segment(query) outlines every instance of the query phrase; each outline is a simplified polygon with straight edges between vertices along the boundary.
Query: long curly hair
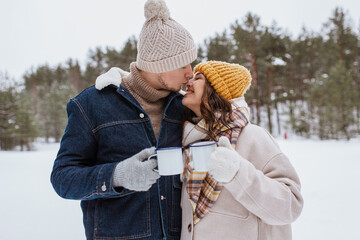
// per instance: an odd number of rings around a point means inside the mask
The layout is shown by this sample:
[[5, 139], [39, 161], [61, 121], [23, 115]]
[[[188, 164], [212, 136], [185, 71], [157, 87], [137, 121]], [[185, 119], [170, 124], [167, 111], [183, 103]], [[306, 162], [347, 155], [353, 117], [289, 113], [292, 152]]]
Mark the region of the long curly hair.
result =
[[[201, 115], [205, 121], [208, 127], [207, 132], [208, 130], [208, 135], [212, 140], [216, 140], [216, 135], [214, 129], [214, 125], [217, 124], [222, 127], [223, 126], [229, 127], [228, 123], [232, 120], [231, 119], [232, 107], [230, 101], [220, 96], [211, 85], [209, 81], [206, 78], [204, 91], [203, 95], [201, 99], [200, 108]], [[194, 117], [196, 117], [195, 113], [190, 110], [189, 108], [185, 107], [184, 112], [184, 119], [191, 122]]]

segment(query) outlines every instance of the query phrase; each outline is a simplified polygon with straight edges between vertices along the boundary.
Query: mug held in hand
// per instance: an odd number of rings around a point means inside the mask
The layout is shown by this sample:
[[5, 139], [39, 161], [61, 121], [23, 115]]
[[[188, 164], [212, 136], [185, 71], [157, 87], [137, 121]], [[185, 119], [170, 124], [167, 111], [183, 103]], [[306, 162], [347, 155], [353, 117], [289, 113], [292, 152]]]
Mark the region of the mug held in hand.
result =
[[154, 171], [158, 171], [160, 175], [165, 176], [181, 174], [183, 170], [182, 147], [169, 147], [167, 148], [157, 148], [156, 150], [156, 154], [149, 156], [148, 161], [152, 158], [157, 157], [158, 165], [158, 169], [154, 169]]
[[202, 172], [207, 172], [208, 170], [208, 162], [210, 158], [211, 153], [216, 149], [216, 142], [214, 141], [200, 141], [202, 142], [198, 142], [191, 144], [190, 145], [190, 149], [195, 171]]

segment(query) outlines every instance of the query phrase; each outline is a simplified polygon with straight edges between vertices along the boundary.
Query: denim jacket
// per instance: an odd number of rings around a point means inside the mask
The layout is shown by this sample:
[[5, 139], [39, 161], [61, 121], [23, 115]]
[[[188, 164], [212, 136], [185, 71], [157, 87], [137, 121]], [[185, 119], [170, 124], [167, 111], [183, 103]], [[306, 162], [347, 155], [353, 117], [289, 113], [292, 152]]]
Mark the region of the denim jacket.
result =
[[181, 210], [180, 206], [181, 186], [179, 175], [171, 176], [163, 176], [146, 192], [137, 192], [112, 186], [112, 178], [115, 167], [119, 162], [151, 146], [164, 147], [181, 146], [182, 132], [182, 96], [177, 93], [171, 93], [167, 98], [158, 139], [156, 139], [149, 116], [144, 111], [127, 89], [122, 86], [118, 88], [112, 85], [99, 91], [92, 87], [85, 90], [77, 96], [69, 101], [67, 106], [68, 118], [68, 123], [61, 141], [60, 148], [51, 173], [51, 181], [56, 192], [63, 198], [80, 200], [83, 213], [83, 219], [87, 239], [179, 239], [181, 228]]

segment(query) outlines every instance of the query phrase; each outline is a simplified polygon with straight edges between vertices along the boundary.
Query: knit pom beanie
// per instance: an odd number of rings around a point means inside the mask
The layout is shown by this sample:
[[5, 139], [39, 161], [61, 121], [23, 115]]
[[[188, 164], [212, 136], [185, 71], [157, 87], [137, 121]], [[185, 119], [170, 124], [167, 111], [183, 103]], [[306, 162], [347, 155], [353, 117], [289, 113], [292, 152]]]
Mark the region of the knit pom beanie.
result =
[[197, 48], [190, 33], [183, 27], [173, 19], [170, 16], [169, 10], [163, 0], [149, 0], [145, 3], [144, 12], [146, 20], [140, 33], [137, 48], [138, 52], [137, 54], [136, 65], [138, 69], [148, 72], [155, 73], [162, 73], [174, 70], [185, 66], [193, 62], [197, 57]]
[[244, 67], [238, 64], [233, 64], [225, 62], [217, 61], [206, 61], [208, 62], [201, 63], [195, 66], [194, 73], [199, 72], [203, 73], [208, 81], [209, 81], [217, 93], [224, 98], [229, 100], [235, 98], [242, 97], [250, 86], [252, 78], [250, 72]]

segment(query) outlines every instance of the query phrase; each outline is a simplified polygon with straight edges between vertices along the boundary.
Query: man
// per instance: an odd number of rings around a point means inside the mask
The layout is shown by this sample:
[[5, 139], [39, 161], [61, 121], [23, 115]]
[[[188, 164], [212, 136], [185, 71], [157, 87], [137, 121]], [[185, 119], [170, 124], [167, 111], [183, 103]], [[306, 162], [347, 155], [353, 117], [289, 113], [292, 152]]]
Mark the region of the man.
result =
[[63, 198], [81, 200], [85, 230], [87, 239], [179, 239], [181, 227], [181, 211], [180, 207], [181, 183], [178, 176], [160, 176], [153, 170], [157, 165], [156, 160], [147, 160], [148, 156], [155, 153], [155, 147], [164, 147], [181, 146], [182, 130], [182, 96], [176, 92], [193, 76], [190, 64], [197, 58], [197, 50], [191, 35], [179, 24], [171, 18], [165, 3], [161, 0], [148, 0], [145, 5], [145, 15], [147, 19], [139, 36], [137, 61], [130, 65], [130, 74], [123, 79], [120, 87], [112, 85], [98, 91], [92, 86], [68, 102], [68, 122], [51, 175], [51, 181], [56, 192]]

